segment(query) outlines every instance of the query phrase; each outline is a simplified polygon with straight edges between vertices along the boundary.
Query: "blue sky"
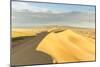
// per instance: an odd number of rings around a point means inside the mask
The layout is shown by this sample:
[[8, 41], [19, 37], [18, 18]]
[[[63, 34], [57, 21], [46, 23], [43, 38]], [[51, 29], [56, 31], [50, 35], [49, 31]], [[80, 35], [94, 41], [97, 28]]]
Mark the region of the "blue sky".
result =
[[[41, 9], [41, 10], [45, 9], [46, 10], [55, 11], [68, 12], [72, 11], [73, 13], [73, 11], [86, 12], [94, 12], [95, 10], [95, 6], [88, 6], [84, 5], [86, 6], [81, 5], [77, 5], [65, 4], [60, 4], [46, 3], [38, 3], [34, 2], [36, 3], [32, 2], [13, 2], [12, 5], [13, 3], [13, 8], [18, 9], [22, 8], [23, 9], [28, 9], [29, 7], [29, 9], [34, 11], [35, 10]], [[20, 7], [17, 8], [17, 7], [20, 3]], [[31, 8], [30, 9], [30, 7], [31, 7]]]
[[[37, 10], [40, 9], [43, 10], [43, 9], [50, 10], [50, 11], [62, 11], [62, 12], [79, 11], [79, 12], [95, 12], [95, 6], [86, 6], [86, 5], [85, 6], [84, 5], [71, 5], [71, 4], [53, 4], [53, 3], [37, 3], [37, 2], [13, 2], [12, 4], [14, 5], [12, 7], [16, 9], [20, 9], [21, 8], [22, 9], [27, 9], [30, 8], [30, 10]], [[19, 7], [18, 6], [19, 5]], [[31, 7], [31, 8], [30, 8]]]
[[54, 24], [61, 25], [71, 26], [84, 27], [90, 27], [94, 28], [95, 26], [95, 6], [91, 5], [93, 6], [80, 5], [64, 4], [59, 4], [49, 3], [45, 3], [29, 2], [23, 2], [13, 1], [12, 4], [12, 19], [13, 27], [31, 27], [41, 25], [56, 25]]
[[95, 10], [93, 6], [85, 6], [75, 5], [71, 5], [59, 4], [55, 4], [41, 3], [33, 3], [29, 5], [32, 5], [33, 9], [35, 5], [36, 7], [37, 5], [37, 9], [38, 7], [42, 8], [46, 8], [53, 11], [53, 10], [57, 11], [55, 10], [67, 12], [72, 11], [78, 11], [82, 12], [80, 11], [84, 12], [93, 11], [94, 13]]

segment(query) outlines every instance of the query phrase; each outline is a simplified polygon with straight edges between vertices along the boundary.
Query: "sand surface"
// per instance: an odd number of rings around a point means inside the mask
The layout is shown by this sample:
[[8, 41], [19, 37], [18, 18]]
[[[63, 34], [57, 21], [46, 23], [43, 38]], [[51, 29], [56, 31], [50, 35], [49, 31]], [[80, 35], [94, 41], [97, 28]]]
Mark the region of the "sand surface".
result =
[[84, 61], [94, 61], [95, 59], [95, 40], [91, 38], [86, 37], [75, 32], [71, 30], [67, 30], [60, 32], [56, 33], [52, 32], [42, 32], [38, 34], [35, 36], [29, 36], [21, 38], [20, 39], [22, 40], [16, 39], [16, 40], [12, 42], [11, 57], [11, 64], [14, 65], [23, 65], [36, 64], [40, 64], [57, 63], [71, 62]]
[[56, 63], [70, 62], [85, 61], [94, 61], [95, 59], [95, 42], [94, 40], [87, 37], [85, 37], [76, 33], [76, 32], [71, 31], [73, 30], [65, 30], [65, 31], [57, 33], [51, 33], [47, 35], [49, 36], [46, 36], [38, 46], [37, 49], [38, 50], [48, 54], [48, 55], [52, 56], [54, 61], [56, 61]]

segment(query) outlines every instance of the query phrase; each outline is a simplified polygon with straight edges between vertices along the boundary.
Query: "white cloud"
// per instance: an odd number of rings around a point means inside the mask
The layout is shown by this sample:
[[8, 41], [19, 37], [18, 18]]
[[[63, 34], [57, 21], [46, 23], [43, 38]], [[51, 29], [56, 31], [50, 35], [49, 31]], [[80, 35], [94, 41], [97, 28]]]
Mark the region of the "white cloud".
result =
[[32, 10], [32, 6], [27, 3], [23, 2], [12, 2], [12, 8], [18, 10], [23, 10], [27, 9], [28, 10]]
[[[26, 11], [28, 12], [23, 12], [13, 11], [13, 14], [12, 14], [14, 18], [12, 19], [13, 25], [13, 26], [18, 27], [16, 26], [20, 27], [27, 26], [25, 27], [30, 27], [35, 25], [48, 24], [56, 24], [61, 25], [62, 24], [71, 26], [69, 25], [73, 26], [86, 27], [95, 27], [95, 14], [93, 13], [88, 13], [84, 12], [86, 13], [74, 12], [62, 13], [58, 14], [60, 13], [54, 14], [56, 13], [51, 13], [48, 11], [48, 13], [43, 13], [41, 12], [35, 13], [37, 12], [32, 12]], [[44, 9], [44, 12], [48, 10], [46, 10]]]
[[45, 13], [43, 12], [49, 13], [47, 12], [52, 13], [64, 13], [61, 11], [57, 11], [51, 10], [47, 8], [42, 8], [34, 6], [31, 6], [33, 5], [25, 2], [12, 2], [12, 9], [17, 10], [19, 12], [23, 12], [21, 11], [27, 10], [33, 12], [42, 12]]

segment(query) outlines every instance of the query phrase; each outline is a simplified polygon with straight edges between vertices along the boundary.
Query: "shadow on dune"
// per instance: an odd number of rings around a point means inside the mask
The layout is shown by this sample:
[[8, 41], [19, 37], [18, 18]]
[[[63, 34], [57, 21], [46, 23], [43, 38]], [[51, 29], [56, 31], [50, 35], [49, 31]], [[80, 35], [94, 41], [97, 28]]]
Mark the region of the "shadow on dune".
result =
[[[12, 39], [12, 46], [15, 45], [17, 46], [12, 47], [11, 50], [11, 65], [15, 65], [13, 66], [18, 65], [23, 65], [38, 64], [43, 64], [52, 63], [53, 60], [52, 59], [50, 56], [42, 52], [36, 51], [36, 48], [41, 41], [48, 33], [49, 32], [40, 32], [42, 33], [38, 33], [35, 37], [31, 36], [20, 37], [15, 39]], [[20, 40], [21, 40], [21, 42], [16, 42]], [[14, 43], [15, 42], [17, 43]]]

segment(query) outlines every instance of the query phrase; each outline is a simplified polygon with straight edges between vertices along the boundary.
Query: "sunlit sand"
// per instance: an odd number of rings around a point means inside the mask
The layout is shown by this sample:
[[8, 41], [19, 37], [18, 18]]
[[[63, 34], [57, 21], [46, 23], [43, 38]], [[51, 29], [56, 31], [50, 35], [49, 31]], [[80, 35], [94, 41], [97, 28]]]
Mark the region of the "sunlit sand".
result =
[[17, 29], [13, 28], [12, 31], [12, 52], [11, 56], [12, 60], [11, 61], [13, 65], [19, 65], [26, 64], [24, 65], [31, 64], [37, 64], [54, 63], [59, 63], [72, 62], [89, 61], [95, 61], [95, 29], [79, 28], [75, 27], [77, 28], [69, 27], [55, 27], [51, 26], [53, 27], [33, 28], [27, 28], [29, 29], [25, 28], [26, 29], [20, 28], [15, 28]]
[[48, 54], [49, 55], [53, 58], [55, 64], [56, 63], [70, 62], [83, 61], [94, 61], [95, 59], [95, 41], [91, 38], [85, 37], [76, 33], [77, 32], [73, 32], [72, 30], [65, 30], [65, 31], [58, 33], [51, 33], [46, 36], [40, 43], [36, 49], [36, 50], [41, 51]]

